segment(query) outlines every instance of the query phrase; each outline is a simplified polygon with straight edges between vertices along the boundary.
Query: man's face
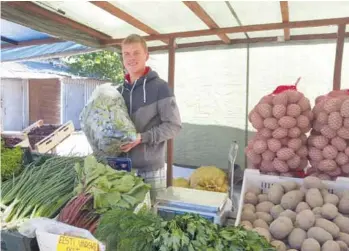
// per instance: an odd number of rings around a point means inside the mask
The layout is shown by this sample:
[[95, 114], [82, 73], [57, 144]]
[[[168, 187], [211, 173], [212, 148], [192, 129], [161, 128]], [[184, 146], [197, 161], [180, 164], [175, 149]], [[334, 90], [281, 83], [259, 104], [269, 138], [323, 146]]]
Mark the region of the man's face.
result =
[[126, 44], [122, 45], [122, 49], [123, 61], [124, 66], [130, 75], [131, 74], [139, 73], [143, 71], [144, 71], [145, 66], [148, 59], [149, 55], [145, 50], [140, 43], [133, 43], [129, 44]]

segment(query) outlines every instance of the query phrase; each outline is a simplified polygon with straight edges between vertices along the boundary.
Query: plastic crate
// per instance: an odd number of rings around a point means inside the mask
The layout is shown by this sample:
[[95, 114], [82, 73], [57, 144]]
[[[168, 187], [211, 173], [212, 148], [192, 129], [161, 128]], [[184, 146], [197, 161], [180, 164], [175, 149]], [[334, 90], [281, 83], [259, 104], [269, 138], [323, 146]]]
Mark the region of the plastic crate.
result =
[[39, 251], [38, 243], [37, 242], [36, 238], [29, 238], [22, 235], [18, 232], [14, 231], [1, 230], [1, 251]]
[[[238, 226], [240, 223], [242, 212], [244, 201], [244, 196], [246, 192], [250, 187], [254, 187], [259, 186], [263, 193], [267, 192], [272, 185], [276, 183], [280, 183], [286, 181], [293, 181], [299, 184], [303, 184], [304, 179], [288, 177], [278, 176], [265, 175], [260, 173], [259, 170], [253, 169], [246, 169], [244, 174], [244, 178], [241, 193], [239, 204], [237, 217], [235, 222], [235, 226]], [[338, 177], [335, 181], [331, 181], [323, 180], [323, 183], [326, 184], [330, 193], [339, 192], [346, 190], [349, 190], [349, 178], [342, 177]]]

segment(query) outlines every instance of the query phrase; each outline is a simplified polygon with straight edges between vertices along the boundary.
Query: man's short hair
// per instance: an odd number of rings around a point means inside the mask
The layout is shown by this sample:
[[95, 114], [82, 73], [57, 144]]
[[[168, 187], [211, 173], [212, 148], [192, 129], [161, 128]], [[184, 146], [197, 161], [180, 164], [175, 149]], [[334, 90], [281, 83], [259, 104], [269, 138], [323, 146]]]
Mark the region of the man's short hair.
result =
[[122, 41], [122, 45], [127, 44], [140, 43], [147, 53], [148, 49], [147, 44], [146, 45], [146, 40], [142, 37], [140, 35], [134, 34], [132, 34], [128, 36]]

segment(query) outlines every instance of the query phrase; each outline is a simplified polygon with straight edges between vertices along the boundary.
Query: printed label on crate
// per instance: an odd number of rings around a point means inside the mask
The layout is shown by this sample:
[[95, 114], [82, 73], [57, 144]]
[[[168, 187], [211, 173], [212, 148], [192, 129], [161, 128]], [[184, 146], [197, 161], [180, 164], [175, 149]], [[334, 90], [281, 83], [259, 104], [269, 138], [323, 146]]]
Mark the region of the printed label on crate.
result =
[[56, 249], [56, 251], [97, 251], [99, 250], [99, 246], [97, 242], [91, 240], [74, 237], [66, 236], [60, 236], [58, 242]]

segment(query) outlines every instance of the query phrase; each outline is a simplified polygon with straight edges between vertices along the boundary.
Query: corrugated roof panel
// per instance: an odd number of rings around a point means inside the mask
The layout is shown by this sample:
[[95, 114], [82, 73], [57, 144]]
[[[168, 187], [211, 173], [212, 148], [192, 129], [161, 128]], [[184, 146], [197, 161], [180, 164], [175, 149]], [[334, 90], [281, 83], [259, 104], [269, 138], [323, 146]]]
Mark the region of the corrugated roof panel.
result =
[[[46, 2], [40, 2], [40, 6], [44, 7], [51, 11], [52, 11], [52, 8], [61, 10], [65, 12], [64, 16], [102, 32], [115, 38], [122, 38], [126, 36], [131, 33], [136, 33], [141, 35], [145, 35], [147, 34], [111, 14], [89, 2], [81, 1], [54, 1], [50, 2], [44, 1]], [[61, 13], [55, 12], [59, 14]]]
[[282, 21], [281, 11], [279, 1], [229, 1], [243, 25], [248, 25], [268, 23], [277, 23]]
[[196, 37], [184, 38], [180, 38], [176, 39], [176, 41], [178, 44], [189, 43], [202, 42], [209, 41], [213, 41], [220, 40], [220, 38], [218, 36], [214, 35], [212, 36], [204, 36]]
[[164, 2], [156, 1], [150, 2], [146, 1], [142, 2], [126, 1], [111, 1], [111, 3], [141, 21], [145, 23], [152, 28], [161, 33], [170, 33], [174, 32], [207, 29], [207, 27], [185, 4], [179, 1]]
[[337, 18], [342, 17], [349, 17], [349, 1], [288, 1], [289, 5], [289, 13], [290, 21], [312, 20], [317, 19]]
[[230, 33], [232, 34], [227, 34], [227, 36], [231, 39], [245, 39], [246, 37], [244, 33]]
[[291, 35], [296, 35], [313, 34], [321, 34], [332, 33], [336, 33], [338, 29], [336, 26], [327, 26], [323, 27], [319, 27], [303, 28], [291, 29]]
[[284, 31], [282, 30], [270, 30], [266, 31], [260, 31], [252, 32], [248, 32], [249, 37], [253, 38], [260, 37], [273, 37], [282, 36], [284, 35]]

